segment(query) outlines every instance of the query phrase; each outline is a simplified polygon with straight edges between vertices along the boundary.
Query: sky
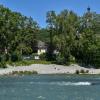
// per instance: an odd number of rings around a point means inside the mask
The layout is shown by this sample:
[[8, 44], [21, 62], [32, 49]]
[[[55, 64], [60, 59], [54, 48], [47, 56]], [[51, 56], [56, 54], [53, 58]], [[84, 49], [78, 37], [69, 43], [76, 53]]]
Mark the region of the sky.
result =
[[57, 12], [58, 13], [63, 10], [65, 9], [72, 10], [76, 13], [81, 16], [84, 12], [86, 12], [88, 5], [91, 9], [91, 11], [96, 12], [100, 14], [100, 0], [0, 0], [0, 4], [5, 6], [6, 7], [10, 8], [12, 11], [16, 11], [21, 13], [26, 16], [30, 17], [30, 16], [36, 21], [37, 21], [41, 28], [42, 27], [46, 27], [46, 15], [47, 11], [49, 11], [53, 10]]

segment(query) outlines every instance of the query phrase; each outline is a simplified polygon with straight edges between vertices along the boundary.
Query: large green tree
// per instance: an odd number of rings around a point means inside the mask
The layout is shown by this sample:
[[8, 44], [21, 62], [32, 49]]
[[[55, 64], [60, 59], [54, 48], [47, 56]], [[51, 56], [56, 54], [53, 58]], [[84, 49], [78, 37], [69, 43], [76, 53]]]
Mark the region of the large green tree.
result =
[[21, 56], [23, 54], [29, 54], [30, 52], [34, 52], [35, 49], [37, 44], [37, 36], [39, 28], [37, 22], [32, 19], [31, 17], [29, 18], [25, 16], [24, 16], [21, 14], [16, 12], [12, 12], [10, 9], [6, 8], [1, 5], [0, 6], [0, 54], [10, 53], [10, 54], [14, 52], [20, 52]]

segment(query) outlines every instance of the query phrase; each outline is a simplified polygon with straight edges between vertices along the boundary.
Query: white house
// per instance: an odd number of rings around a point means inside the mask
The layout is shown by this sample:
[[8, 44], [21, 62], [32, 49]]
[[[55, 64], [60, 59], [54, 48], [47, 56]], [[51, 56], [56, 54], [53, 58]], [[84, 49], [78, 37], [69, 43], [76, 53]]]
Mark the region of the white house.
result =
[[41, 41], [38, 42], [38, 47], [37, 54], [40, 55], [44, 53], [46, 53], [47, 49], [47, 47], [45, 43]]

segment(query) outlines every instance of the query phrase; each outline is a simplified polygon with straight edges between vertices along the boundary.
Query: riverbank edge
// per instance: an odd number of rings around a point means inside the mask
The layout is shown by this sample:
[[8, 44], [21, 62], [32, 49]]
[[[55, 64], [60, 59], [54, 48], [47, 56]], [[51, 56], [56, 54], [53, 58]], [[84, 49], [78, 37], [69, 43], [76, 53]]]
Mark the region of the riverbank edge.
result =
[[13, 75], [14, 73], [17, 74], [46, 74], [44, 75], [49, 74], [91, 74], [89, 75], [94, 74], [100, 74], [100, 69], [88, 68], [83, 67], [76, 64], [74, 64], [67, 66], [52, 64], [31, 64], [33, 65], [25, 66], [16, 66], [18, 67], [14, 66], [11, 66], [7, 65], [8, 68], [2, 69], [0, 69], [0, 75]]

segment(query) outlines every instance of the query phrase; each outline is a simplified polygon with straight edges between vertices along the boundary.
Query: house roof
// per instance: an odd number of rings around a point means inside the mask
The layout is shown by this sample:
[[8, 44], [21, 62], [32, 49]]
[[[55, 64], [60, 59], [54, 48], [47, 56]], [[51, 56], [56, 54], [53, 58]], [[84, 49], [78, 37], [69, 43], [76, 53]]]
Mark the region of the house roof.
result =
[[46, 48], [46, 46], [45, 42], [39, 41], [38, 42], [38, 48]]

